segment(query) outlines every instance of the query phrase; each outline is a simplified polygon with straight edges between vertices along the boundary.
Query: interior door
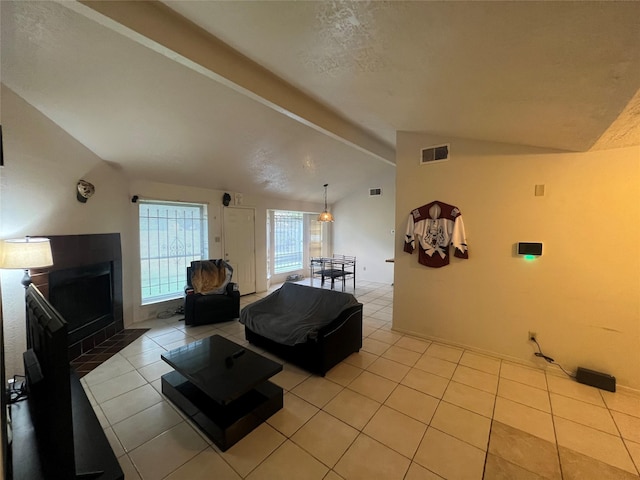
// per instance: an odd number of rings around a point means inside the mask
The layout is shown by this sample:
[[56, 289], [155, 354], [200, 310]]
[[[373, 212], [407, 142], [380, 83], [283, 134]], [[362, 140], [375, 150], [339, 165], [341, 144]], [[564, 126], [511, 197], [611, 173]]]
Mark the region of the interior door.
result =
[[234, 268], [233, 281], [238, 284], [241, 296], [256, 292], [255, 255], [255, 212], [253, 208], [225, 207], [223, 215], [224, 241], [224, 252], [225, 260]]

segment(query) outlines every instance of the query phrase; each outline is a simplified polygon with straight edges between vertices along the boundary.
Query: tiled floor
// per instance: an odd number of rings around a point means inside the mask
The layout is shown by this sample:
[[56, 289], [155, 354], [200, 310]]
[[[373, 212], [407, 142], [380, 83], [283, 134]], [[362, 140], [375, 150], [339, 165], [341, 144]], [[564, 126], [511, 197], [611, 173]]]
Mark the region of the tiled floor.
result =
[[[363, 349], [332, 369], [324, 378], [313, 376], [289, 364], [273, 380], [285, 389], [284, 408], [229, 450], [221, 453], [160, 394], [160, 376], [172, 369], [159, 359], [162, 352], [215, 333], [245, 345], [242, 326], [237, 322], [187, 328], [178, 318], [148, 321], [134, 326], [151, 330], [81, 379], [128, 479], [347, 479], [583, 479], [637, 479], [640, 466], [640, 397], [601, 391], [559, 376], [464, 350], [399, 334], [391, 330], [392, 286], [360, 282], [355, 295], [365, 306]], [[253, 295], [241, 298], [244, 306], [260, 297]]]
[[147, 328], [130, 328], [117, 333], [100, 344], [71, 361], [71, 364], [79, 378], [81, 378], [88, 373], [106, 361], [127, 346], [140, 337], [150, 329]]

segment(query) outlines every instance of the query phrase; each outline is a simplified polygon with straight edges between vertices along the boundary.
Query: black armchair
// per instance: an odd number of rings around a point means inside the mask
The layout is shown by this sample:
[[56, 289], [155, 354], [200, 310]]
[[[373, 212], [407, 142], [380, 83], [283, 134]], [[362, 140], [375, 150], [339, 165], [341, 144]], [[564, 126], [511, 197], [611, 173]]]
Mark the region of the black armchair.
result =
[[[197, 268], [200, 261], [194, 261], [187, 269], [187, 285], [185, 289], [184, 305], [185, 325], [199, 325], [222, 322], [234, 319], [239, 317], [240, 309], [240, 294], [235, 283], [229, 282], [224, 289], [223, 293], [215, 294], [209, 294], [197, 293], [192, 284], [192, 274], [195, 268]], [[228, 265], [220, 260], [215, 261], [220, 262], [226, 266]]]

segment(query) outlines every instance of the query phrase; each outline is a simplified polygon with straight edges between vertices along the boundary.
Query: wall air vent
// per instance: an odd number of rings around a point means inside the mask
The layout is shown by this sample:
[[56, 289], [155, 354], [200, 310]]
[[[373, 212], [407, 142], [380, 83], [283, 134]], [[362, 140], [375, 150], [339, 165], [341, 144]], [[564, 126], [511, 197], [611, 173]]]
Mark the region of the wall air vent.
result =
[[370, 188], [369, 191], [369, 196], [381, 196], [382, 194], [382, 189], [379, 187], [375, 188]]
[[439, 145], [425, 148], [421, 150], [420, 165], [425, 165], [449, 160], [450, 150], [450, 144], [442, 144], [444, 145]]

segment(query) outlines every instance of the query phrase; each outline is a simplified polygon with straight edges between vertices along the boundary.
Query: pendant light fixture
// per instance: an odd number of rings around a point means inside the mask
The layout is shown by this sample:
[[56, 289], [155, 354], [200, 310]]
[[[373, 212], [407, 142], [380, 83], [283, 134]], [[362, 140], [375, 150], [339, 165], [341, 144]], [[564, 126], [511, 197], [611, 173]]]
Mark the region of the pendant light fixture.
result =
[[334, 220], [333, 216], [329, 211], [328, 213], [327, 202], [327, 190], [328, 184], [324, 184], [324, 210], [318, 217], [318, 221], [321, 222], [334, 222]]

